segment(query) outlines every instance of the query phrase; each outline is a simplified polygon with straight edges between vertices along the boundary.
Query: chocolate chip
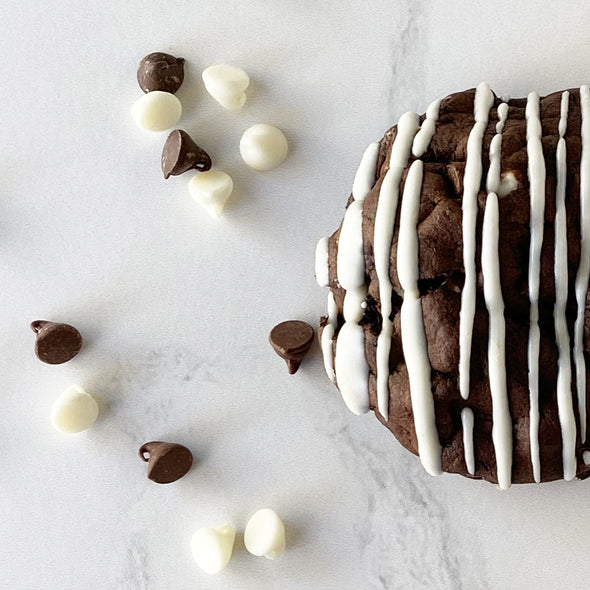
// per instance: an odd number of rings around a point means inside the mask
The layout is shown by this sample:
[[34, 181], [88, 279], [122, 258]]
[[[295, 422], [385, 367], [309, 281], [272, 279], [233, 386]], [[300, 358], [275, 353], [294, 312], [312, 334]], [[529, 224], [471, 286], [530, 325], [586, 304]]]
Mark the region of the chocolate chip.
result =
[[142, 90], [147, 93], [156, 90], [164, 91], [174, 94], [180, 87], [184, 78], [184, 58], [177, 58], [172, 55], [160, 52], [156, 52], [145, 56], [141, 61], [137, 73], [138, 82]]
[[164, 145], [161, 158], [161, 165], [164, 176], [166, 179], [171, 175], [179, 175], [191, 169], [195, 169], [199, 171], [208, 171], [211, 167], [211, 159], [207, 153], [195, 143], [189, 135], [185, 131], [177, 129], [171, 132]]
[[304, 357], [311, 347], [314, 337], [314, 330], [310, 325], [305, 322], [297, 320], [291, 320], [280, 323], [272, 329], [269, 336], [269, 340], [276, 353], [287, 362], [288, 369], [290, 374], [294, 374], [298, 369]]
[[55, 323], [43, 320], [38, 320], [31, 323], [31, 328], [36, 334], [35, 352], [38, 358], [42, 361], [49, 364], [60, 364], [68, 361], [75, 357], [81, 348], [82, 344], [82, 337], [79, 331], [74, 327], [70, 325], [61, 323]]
[[148, 470], [147, 477], [154, 482], [163, 484], [173, 482], [179, 479], [187, 473], [192, 465], [193, 459], [191, 451], [184, 446], [174, 443], [169, 443], [158, 441], [152, 441], [146, 443], [139, 448], [139, 456], [146, 462], [148, 462]]

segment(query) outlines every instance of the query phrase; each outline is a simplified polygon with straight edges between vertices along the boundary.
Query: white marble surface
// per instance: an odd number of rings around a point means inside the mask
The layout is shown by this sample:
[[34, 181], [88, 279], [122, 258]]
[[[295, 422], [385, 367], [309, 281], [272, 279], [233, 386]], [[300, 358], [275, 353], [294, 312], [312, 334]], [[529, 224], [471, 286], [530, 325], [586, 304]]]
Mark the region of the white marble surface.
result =
[[[2, 405], [0, 470], [0, 587], [4, 589], [207, 589], [579, 589], [587, 587], [590, 484], [577, 482], [517, 487], [503, 494], [490, 485], [447, 476], [430, 478], [370, 414], [360, 418], [348, 413], [323, 371], [317, 346], [297, 375], [290, 377], [266, 341], [272, 325], [292, 316], [313, 322], [324, 312], [325, 293], [312, 278], [315, 241], [338, 225], [361, 152], [406, 110], [422, 111], [433, 98], [488, 80], [499, 94], [544, 93], [590, 81], [590, 6], [585, 2], [482, 2], [251, 0], [84, 3], [62, 0], [48, 9], [31, 0], [3, 0], [0, 6], [2, 72], [0, 88], [0, 281], [3, 301], [0, 308]], [[163, 180], [158, 166], [162, 135], [147, 135], [135, 127], [127, 111], [140, 92], [133, 77], [140, 57], [158, 49], [187, 57], [187, 79], [178, 94], [186, 109], [181, 123], [235, 179], [236, 191], [221, 221], [215, 223], [186, 195], [186, 177]], [[231, 521], [240, 531], [256, 508], [272, 505], [286, 521], [288, 552], [278, 561], [249, 556], [240, 537], [230, 566], [216, 578], [198, 571], [189, 552], [190, 535], [198, 528]], [[238, 139], [247, 126], [262, 121], [278, 124], [290, 139], [292, 151], [283, 167], [267, 174], [251, 171], [239, 160]], [[198, 459], [195, 468], [180, 482], [164, 487], [148, 482], [136, 448], [149, 439], [173, 440], [190, 446]], [[41, 318], [69, 321], [87, 337], [84, 351], [63, 366], [45, 366], [34, 357], [29, 321]], [[69, 437], [53, 432], [47, 417], [54, 398], [73, 382], [93, 392], [102, 406], [99, 421], [85, 434]], [[254, 80], [245, 109], [238, 113], [224, 112], [203, 90], [199, 76], [204, 66], [226, 61], [245, 68]]]

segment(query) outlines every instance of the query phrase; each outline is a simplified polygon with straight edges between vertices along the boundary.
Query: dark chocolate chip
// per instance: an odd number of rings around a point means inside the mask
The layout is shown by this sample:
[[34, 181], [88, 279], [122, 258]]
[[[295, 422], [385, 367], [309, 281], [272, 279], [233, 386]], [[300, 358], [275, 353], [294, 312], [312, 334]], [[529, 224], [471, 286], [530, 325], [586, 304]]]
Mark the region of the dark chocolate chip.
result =
[[298, 369], [304, 357], [311, 347], [314, 339], [314, 330], [310, 325], [305, 322], [297, 320], [289, 320], [279, 324], [272, 329], [269, 336], [269, 340], [276, 353], [287, 362], [288, 369], [290, 374], [294, 374]]
[[138, 82], [142, 90], [147, 93], [151, 91], [158, 90], [168, 92], [174, 94], [180, 87], [184, 78], [184, 58], [177, 58], [169, 54], [160, 52], [156, 52], [145, 56], [141, 61], [137, 73]]
[[161, 165], [164, 176], [166, 179], [171, 175], [179, 175], [191, 169], [195, 169], [199, 171], [208, 171], [211, 167], [211, 159], [207, 153], [195, 143], [189, 135], [185, 131], [177, 129], [171, 132], [164, 145], [161, 158]]
[[60, 364], [68, 361], [75, 357], [81, 348], [82, 344], [82, 337], [79, 331], [74, 327], [68, 324], [58, 323], [42, 320], [38, 320], [31, 323], [31, 328], [36, 334], [35, 352], [38, 358], [42, 361], [49, 364]]
[[154, 482], [163, 484], [173, 482], [184, 476], [192, 466], [193, 459], [191, 451], [184, 446], [174, 443], [169, 443], [158, 441], [152, 441], [146, 443], [139, 448], [139, 455], [144, 461], [148, 462], [148, 468], [147, 477]]

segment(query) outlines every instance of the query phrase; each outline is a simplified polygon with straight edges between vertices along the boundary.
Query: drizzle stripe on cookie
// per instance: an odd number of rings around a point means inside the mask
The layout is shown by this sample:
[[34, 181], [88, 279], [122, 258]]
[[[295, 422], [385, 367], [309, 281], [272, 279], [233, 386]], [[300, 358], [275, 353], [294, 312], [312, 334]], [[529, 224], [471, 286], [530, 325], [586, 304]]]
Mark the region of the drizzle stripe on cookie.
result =
[[483, 278], [484, 296], [489, 316], [488, 359], [489, 379], [492, 402], [492, 436], [496, 459], [498, 484], [501, 489], [507, 489], [511, 484], [512, 456], [512, 422], [509, 409], [506, 376], [504, 305], [501, 287], [498, 246], [499, 232], [499, 212], [497, 195], [492, 192], [487, 197], [482, 230], [482, 257], [481, 261]]
[[[486, 259], [485, 263], [488, 277], [484, 271], [484, 256], [493, 256], [495, 251], [498, 256], [498, 246], [494, 239], [499, 231], [499, 214], [494, 218], [494, 211], [489, 211], [488, 218], [487, 233], [482, 234], [482, 271], [484, 275], [484, 288], [487, 279], [488, 294], [491, 299], [491, 305], [486, 301], [486, 305], [488, 309], [490, 326], [488, 346], [490, 390], [494, 399], [494, 393], [502, 396], [502, 389], [506, 390], [505, 366], [498, 365], [505, 354], [505, 327], [499, 270], [495, 268], [493, 260]], [[496, 134], [490, 143], [489, 152], [490, 163], [486, 181], [486, 187], [489, 199], [496, 200], [492, 207], [498, 208], [496, 192], [501, 189], [501, 158], [502, 134], [508, 115], [509, 108], [507, 103], [503, 102], [497, 108], [498, 121], [496, 125]], [[464, 432], [464, 448], [466, 464], [468, 464], [468, 453], [474, 453], [473, 448], [469, 449], [465, 443], [466, 432]], [[495, 442], [498, 437], [498, 426], [492, 434], [496, 433], [494, 441], [495, 451], [497, 455], [499, 450]], [[471, 424], [467, 423], [472, 431], [474, 418], [471, 412]], [[498, 280], [497, 285], [490, 285], [490, 280]], [[464, 429], [466, 423], [462, 419]], [[475, 458], [469, 458], [473, 463]], [[500, 340], [493, 341], [492, 337]], [[501, 304], [501, 311], [497, 308]]]
[[466, 406], [461, 412], [461, 416], [463, 435], [464, 456], [468, 473], [474, 476], [475, 470], [474, 443], [473, 439], [474, 417], [472, 409]]
[[353, 182], [352, 193], [354, 200], [359, 201], [363, 201], [370, 191], [375, 182], [376, 166], [378, 158], [380, 145], [379, 142], [374, 142], [367, 147], [362, 157]]
[[321, 237], [316, 246], [315, 257], [315, 275], [317, 283], [322, 287], [329, 286], [329, 267], [328, 263], [329, 255], [329, 237]]
[[438, 121], [440, 104], [441, 100], [437, 100], [430, 104], [426, 112], [426, 116], [417, 134], [415, 135], [412, 146], [412, 154], [417, 158], [421, 158], [428, 148], [434, 135], [437, 121]]
[[470, 377], [470, 366], [472, 335], [475, 312], [476, 292], [476, 270], [475, 265], [476, 243], [477, 199], [482, 175], [482, 143], [494, 97], [487, 83], [482, 83], [476, 88], [474, 104], [474, 114], [475, 122], [468, 139], [466, 164], [464, 176], [464, 192], [462, 200], [463, 219], [462, 223], [463, 243], [463, 256], [465, 272], [465, 282], [461, 297], [460, 320], [459, 379], [461, 396], [465, 399], [469, 397]]
[[327, 304], [328, 316], [327, 323], [322, 330], [321, 339], [321, 346], [325, 369], [328, 376], [333, 383], [335, 380], [334, 356], [333, 343], [337, 322], [338, 310], [331, 290], [328, 294], [328, 300]]
[[362, 214], [364, 200], [374, 184], [379, 151], [379, 143], [373, 143], [368, 146], [363, 155], [353, 183], [352, 195], [354, 199], [347, 208], [342, 225], [338, 242], [337, 265], [337, 279], [341, 287], [346, 290], [343, 307], [345, 322], [337, 335], [334, 366], [337, 383], [347, 407], [355, 414], [363, 414], [369, 410], [368, 376], [369, 369], [365, 353], [365, 344], [364, 329], [358, 324], [364, 313], [364, 300], [366, 296], [365, 273], [362, 228]]
[[541, 261], [541, 249], [543, 241], [545, 202], [545, 184], [546, 174], [541, 137], [542, 133], [540, 118], [539, 96], [533, 92], [528, 95], [525, 114], [526, 118], [526, 130], [530, 203], [530, 240], [528, 278], [530, 310], [530, 321], [527, 353], [529, 381], [530, 419], [530, 442], [531, 458], [535, 482], [540, 480], [539, 420], [539, 366], [540, 332], [538, 321], [539, 317], [539, 296]]
[[399, 190], [402, 173], [408, 162], [412, 141], [418, 129], [419, 118], [417, 114], [409, 112], [401, 116], [397, 126], [397, 133], [391, 149], [389, 167], [380, 189], [374, 224], [374, 252], [375, 268], [379, 283], [379, 293], [381, 305], [382, 328], [377, 341], [376, 357], [377, 373], [377, 391], [378, 411], [388, 421], [388, 409], [389, 399], [388, 382], [390, 370], [389, 361], [393, 324], [390, 318], [392, 311], [391, 301], [393, 289], [390, 277], [390, 254], [399, 197]]
[[581, 127], [582, 151], [580, 165], [580, 210], [581, 244], [580, 261], [575, 283], [575, 290], [577, 306], [577, 316], [574, 329], [574, 357], [576, 373], [578, 408], [580, 419], [580, 436], [582, 444], [586, 439], [586, 373], [583, 338], [584, 334], [584, 316], [588, 283], [590, 276], [590, 88], [584, 84], [580, 89], [581, 114], [582, 122]]
[[566, 315], [566, 309], [568, 294], [568, 283], [567, 232], [565, 200], [567, 176], [567, 150], [564, 135], [566, 131], [569, 99], [569, 92], [562, 93], [561, 112], [559, 127], [559, 139], [556, 151], [556, 168], [557, 176], [555, 228], [555, 252], [554, 264], [556, 301], [554, 307], [554, 320], [558, 357], [557, 394], [558, 411], [562, 435], [563, 474], [565, 480], [570, 480], [575, 477], [577, 469], [577, 461], [575, 452], [576, 440], [576, 426], [573, 408], [572, 391], [572, 378], [570, 352], [570, 343]]
[[486, 189], [488, 193], [493, 192], [498, 195], [502, 187], [501, 174], [501, 156], [502, 134], [508, 114], [508, 103], [501, 103], [497, 109], [499, 120], [496, 126], [496, 134], [493, 138], [490, 144], [489, 153], [490, 164], [486, 181]]
[[398, 275], [404, 294], [401, 310], [401, 327], [402, 345], [408, 373], [413, 414], [420, 459], [426, 471], [432, 475], [439, 475], [441, 471], [441, 449], [435, 417], [434, 403], [431, 387], [431, 367], [428, 356], [418, 284], [418, 236], [417, 227], [423, 176], [423, 162], [417, 159], [411, 166], [407, 175], [402, 198], [398, 244]]

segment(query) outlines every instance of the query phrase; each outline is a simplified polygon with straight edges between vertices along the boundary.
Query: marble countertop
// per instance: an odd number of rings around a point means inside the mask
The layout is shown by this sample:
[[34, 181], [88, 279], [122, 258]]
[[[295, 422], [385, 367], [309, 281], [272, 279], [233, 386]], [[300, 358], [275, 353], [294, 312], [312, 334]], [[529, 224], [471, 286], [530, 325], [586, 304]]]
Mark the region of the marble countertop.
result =
[[[411, 0], [238, 2], [231, 0], [101, 3], [57, 2], [47, 12], [31, 0], [5, 0], [0, 4], [2, 75], [0, 87], [0, 283], [3, 287], [0, 310], [2, 403], [0, 470], [0, 587], [12, 590], [307, 589], [311, 590], [585, 588], [589, 563], [590, 521], [588, 482], [517, 486], [500, 493], [494, 486], [446, 475], [432, 479], [373, 417], [350, 415], [325, 374], [317, 345], [297, 374], [291, 377], [266, 340], [271, 327], [284, 319], [299, 318], [314, 324], [324, 312], [326, 292], [315, 284], [313, 273], [315, 241], [338, 227], [362, 150], [409, 109], [422, 112], [433, 99], [487, 80], [500, 95], [523, 96], [533, 89], [542, 94], [590, 81], [590, 5], [580, 0], [562, 4], [537, 1], [452, 2]], [[134, 77], [142, 55], [159, 49], [187, 58], [186, 80], [178, 95], [185, 109], [180, 124], [209, 151], [216, 165], [233, 175], [236, 189], [221, 220], [214, 222], [187, 194], [185, 176], [163, 181], [158, 164], [163, 137], [137, 130], [128, 109], [141, 94]], [[277, 124], [289, 138], [291, 152], [283, 167], [268, 173], [253, 172], [241, 161], [237, 147], [242, 132], [257, 121]], [[195, 453], [196, 465], [185, 478], [167, 487], [148, 482], [136, 449], [154, 438], [185, 443]], [[76, 325], [86, 338], [83, 351], [71, 362], [56, 367], [35, 359], [30, 321], [51, 318]], [[96, 395], [101, 418], [87, 433], [67, 437], [51, 429], [48, 416], [54, 399], [74, 382]], [[239, 532], [233, 559], [221, 575], [210, 577], [194, 565], [189, 538], [197, 528], [232, 522]], [[254, 510], [273, 506], [286, 522], [288, 548], [283, 558], [273, 561], [248, 555], [240, 533]], [[223, 61], [244, 67], [253, 80], [245, 108], [236, 114], [222, 110], [202, 89], [200, 71]]]

